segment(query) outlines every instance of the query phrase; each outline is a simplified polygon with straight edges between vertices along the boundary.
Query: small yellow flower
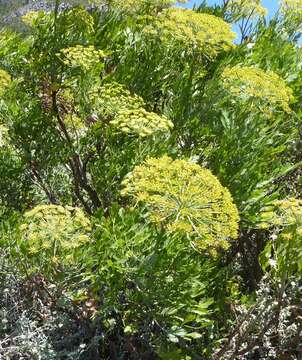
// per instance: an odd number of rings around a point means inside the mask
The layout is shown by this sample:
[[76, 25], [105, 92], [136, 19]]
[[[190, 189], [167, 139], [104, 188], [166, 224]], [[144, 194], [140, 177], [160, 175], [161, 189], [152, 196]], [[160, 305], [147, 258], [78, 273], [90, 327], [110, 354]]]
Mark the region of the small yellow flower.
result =
[[28, 238], [29, 241], [33, 243], [34, 242], [39, 239], [39, 233], [37, 232], [30, 232]]
[[278, 218], [274, 218], [272, 221], [272, 224], [276, 226], [281, 226], [283, 223], [282, 219]]
[[75, 130], [82, 130], [86, 128], [85, 124], [80, 117], [79, 117], [73, 113], [68, 113], [64, 118], [64, 122], [66, 125], [68, 129]]
[[270, 225], [266, 222], [261, 222], [258, 227], [260, 228], [258, 229], [261, 229], [266, 230], [264, 229], [269, 229]]
[[302, 227], [298, 227], [296, 231], [298, 236], [302, 237]]
[[41, 246], [42, 249], [47, 250], [51, 248], [51, 242], [48, 241], [44, 241]]
[[52, 263], [54, 264], [58, 264], [59, 262], [59, 258], [57, 256], [53, 256], [51, 259]]
[[293, 236], [291, 233], [283, 233], [282, 236], [283, 239], [287, 241], [291, 240]]
[[23, 224], [20, 226], [20, 230], [23, 231], [27, 230], [28, 226], [28, 224]]
[[38, 253], [39, 251], [39, 247], [35, 246], [31, 246], [29, 249], [29, 254], [34, 255]]
[[79, 245], [84, 244], [88, 242], [89, 242], [90, 239], [89, 236], [82, 234], [78, 236], [77, 241]]
[[66, 256], [66, 260], [69, 264], [73, 264], [75, 261], [74, 256], [71, 254]]

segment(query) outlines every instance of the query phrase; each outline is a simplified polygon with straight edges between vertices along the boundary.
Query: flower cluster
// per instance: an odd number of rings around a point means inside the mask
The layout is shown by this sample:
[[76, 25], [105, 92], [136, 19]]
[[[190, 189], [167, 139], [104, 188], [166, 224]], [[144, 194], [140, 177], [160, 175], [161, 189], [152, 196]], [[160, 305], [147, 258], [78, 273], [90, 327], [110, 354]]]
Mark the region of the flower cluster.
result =
[[11, 82], [11, 78], [9, 74], [5, 71], [1, 69], [0, 70], [0, 94], [8, 87]]
[[268, 205], [261, 210], [260, 217], [261, 221], [259, 227], [262, 228], [279, 227], [277, 228], [286, 229], [291, 228], [289, 233], [288, 231], [283, 232], [283, 237], [290, 239], [293, 234], [292, 232], [294, 227], [296, 233], [300, 236], [302, 236], [302, 200], [294, 198], [291, 198], [283, 200], [277, 200]]
[[227, 10], [231, 12], [235, 17], [249, 17], [266, 16], [267, 14], [267, 9], [261, 5], [262, 1], [260, 0], [230, 0], [227, 4]]
[[170, 8], [163, 11], [150, 25], [145, 28], [145, 33], [158, 36], [163, 43], [167, 43], [169, 44], [174, 41], [180, 42], [185, 48], [189, 49], [196, 48], [210, 56], [215, 56], [220, 50], [229, 50], [233, 45], [233, 41], [236, 37], [235, 33], [231, 31], [230, 25], [228, 24], [220, 18], [206, 13], [198, 13], [192, 10], [177, 8]]
[[281, 3], [281, 11], [284, 15], [292, 17], [299, 19], [302, 19], [302, 0], [283, 0]]
[[0, 148], [5, 146], [7, 143], [8, 128], [4, 125], [0, 124]]
[[122, 195], [132, 197], [136, 203], [143, 203], [147, 207], [150, 220], [161, 226], [166, 226], [169, 231], [185, 234], [194, 240], [194, 244], [201, 250], [209, 250], [213, 252], [218, 248], [228, 248], [230, 238], [234, 239], [237, 237], [239, 217], [238, 211], [228, 190], [222, 186], [217, 178], [208, 170], [203, 168], [196, 164], [181, 160], [172, 160], [168, 155], [158, 159], [150, 157], [142, 166], [136, 166], [123, 182]]
[[146, 8], [150, 9], [151, 6], [154, 9], [159, 9], [171, 6], [178, 2], [182, 3], [186, 3], [188, 1], [186, 0], [179, 0], [181, 1], [173, 0], [127, 0], [123, 1], [117, 0], [111, 0], [109, 2], [111, 6], [118, 9], [129, 13], [133, 13], [138, 12]]
[[145, 137], [157, 134], [168, 134], [173, 127], [173, 123], [164, 116], [161, 116], [155, 113], [146, 111], [143, 107], [145, 104], [143, 99], [135, 94], [131, 94], [123, 85], [112, 82], [104, 85], [96, 91], [92, 91], [89, 97], [90, 99], [94, 99], [96, 109], [96, 113], [102, 117], [108, 117], [110, 120], [110, 126], [124, 133], [141, 137]]
[[261, 69], [254, 67], [242, 66], [226, 67], [221, 75], [222, 87], [237, 99], [239, 97], [243, 100], [257, 99], [270, 108], [280, 108], [287, 113], [291, 112], [289, 105], [293, 98], [292, 90], [286, 85], [285, 81], [272, 71], [264, 71]]
[[20, 227], [22, 237], [20, 246], [29, 257], [41, 257], [42, 252], [54, 264], [72, 264], [74, 261], [74, 251], [89, 242], [89, 234], [91, 231], [91, 225], [89, 220], [81, 209], [68, 206], [65, 207], [57, 205], [40, 205], [24, 214], [24, 222]]
[[80, 117], [73, 113], [68, 113], [64, 118], [64, 122], [68, 130], [69, 129], [72, 131], [84, 131], [86, 128], [85, 124]]
[[266, 247], [260, 257], [262, 265], [265, 269], [269, 266], [282, 278], [285, 275], [293, 275], [299, 272], [302, 274], [302, 254], [301, 250], [302, 246], [302, 200], [294, 198], [289, 198], [282, 200], [277, 200], [268, 205], [261, 210], [259, 228], [262, 229], [268, 229], [272, 232], [271, 241], [267, 243]]
[[160, 116], [153, 112], [149, 112], [142, 108], [137, 109], [121, 110], [117, 115], [111, 122], [110, 124], [126, 134], [132, 134], [137, 135], [141, 137], [146, 137], [152, 135], [163, 133], [164, 134], [169, 133], [173, 127], [173, 123], [169, 119], [164, 116]]
[[71, 88], [65, 87], [67, 88], [62, 88], [58, 91], [57, 96], [57, 105], [60, 116], [64, 123], [69, 133], [70, 138], [74, 140], [78, 145], [78, 141], [86, 134], [88, 129], [87, 126], [87, 122], [81, 112], [80, 109], [75, 100], [75, 96], [73, 93]]
[[72, 27], [73, 31], [79, 30], [80, 32], [84, 30], [91, 34], [94, 30], [94, 19], [92, 15], [86, 10], [84, 6], [75, 6], [77, 7], [72, 7], [67, 13], [66, 24], [68, 27]]
[[145, 104], [143, 99], [137, 95], [133, 94], [122, 85], [115, 82], [105, 84], [94, 92], [91, 96], [95, 98], [99, 111], [101, 111], [103, 115], [108, 116], [112, 116], [118, 113], [119, 111], [129, 109], [127, 110], [132, 110], [142, 108]]
[[39, 21], [45, 19], [46, 15], [45, 12], [40, 10], [41, 11], [30, 11], [28, 12], [24, 15], [21, 18], [24, 24], [31, 27], [35, 26]]
[[76, 46], [63, 49], [61, 51], [64, 57], [63, 61], [65, 65], [72, 67], [80, 67], [86, 70], [90, 70], [99, 64], [101, 58], [105, 57], [103, 50], [98, 50], [92, 45], [85, 47], [81, 45], [76, 45]]

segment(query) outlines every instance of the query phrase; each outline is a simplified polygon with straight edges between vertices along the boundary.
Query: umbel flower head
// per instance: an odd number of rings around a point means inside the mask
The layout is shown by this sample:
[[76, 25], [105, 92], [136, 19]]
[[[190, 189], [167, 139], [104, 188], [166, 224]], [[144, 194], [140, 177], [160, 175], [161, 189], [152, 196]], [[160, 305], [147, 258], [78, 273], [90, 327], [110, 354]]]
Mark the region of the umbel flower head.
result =
[[251, 18], [259, 16], [266, 16], [267, 14], [267, 10], [266, 8], [262, 6], [262, 1], [260, 0], [230, 0], [227, 4], [227, 10], [231, 12], [235, 17], [249, 17]]
[[109, 5], [113, 7], [114, 8], [124, 11], [128, 13], [135, 13], [147, 8], [148, 9], [152, 8], [153, 9], [159, 9], [171, 6], [178, 2], [182, 3], [186, 3], [188, 1], [186, 0], [179, 0], [181, 1], [173, 0], [126, 0], [122, 1], [118, 0], [108, 0]]
[[261, 219], [259, 227], [264, 229], [272, 227], [277, 227], [281, 229], [291, 228], [295, 227], [298, 233], [302, 236], [302, 200], [294, 198], [288, 198], [290, 199], [278, 200], [274, 201], [268, 205], [263, 208], [260, 213], [260, 219]]
[[72, 32], [83, 32], [83, 29], [85, 29], [85, 32], [92, 33], [94, 30], [94, 19], [93, 17], [87, 10], [84, 6], [80, 5], [81, 6], [77, 6], [73, 7], [67, 11], [65, 21], [66, 21], [66, 25], [70, 28]]
[[90, 97], [94, 99], [98, 109], [102, 116], [108, 116], [112, 117], [122, 110], [132, 110], [142, 108], [145, 104], [143, 99], [139, 96], [135, 94], [131, 94], [129, 90], [127, 89], [121, 84], [114, 82], [104, 84], [104, 85], [97, 89], [92, 91]]
[[9, 86], [11, 82], [11, 78], [9, 74], [5, 71], [1, 69], [0, 70], [0, 96], [4, 91], [8, 86]]
[[114, 82], [106, 84], [101, 87], [97, 91], [93, 90], [89, 98], [94, 100], [96, 108], [96, 112], [102, 117], [109, 118], [110, 120], [109, 124], [116, 130], [125, 134], [133, 135], [141, 137], [163, 134], [168, 134], [173, 127], [173, 123], [166, 117], [155, 113], [146, 111], [143, 107], [145, 104], [143, 99], [137, 95], [133, 94], [122, 85]]
[[20, 246], [29, 257], [40, 257], [42, 253], [49, 259], [57, 259], [62, 264], [69, 264], [73, 262], [73, 256], [75, 251], [84, 245], [89, 242], [89, 235], [91, 231], [91, 225], [89, 220], [81, 209], [67, 206], [65, 207], [58, 205], [39, 205], [24, 214], [24, 221], [20, 228], [22, 235]]
[[102, 50], [98, 50], [92, 45], [86, 47], [81, 45], [76, 45], [76, 46], [63, 49], [60, 51], [63, 55], [63, 61], [65, 65], [75, 68], [76, 67], [80, 67], [86, 70], [91, 70], [101, 62], [101, 58], [103, 58], [106, 56]]
[[6, 146], [8, 142], [8, 135], [7, 137], [8, 133], [8, 129], [5, 125], [1, 124], [0, 125], [0, 148]]
[[[268, 242], [264, 251], [261, 255], [260, 258], [262, 265], [265, 269], [269, 265], [282, 276], [292, 274], [302, 273], [302, 199], [289, 198], [287, 199], [274, 201], [263, 208], [260, 213], [260, 222], [258, 227], [261, 229], [269, 229], [273, 231], [273, 236], [272, 241]], [[271, 262], [271, 258], [273, 255], [273, 262]]]
[[153, 135], [161, 134], [168, 134], [173, 127], [173, 123], [169, 119], [164, 116], [157, 115], [157, 113], [149, 112], [142, 108], [137, 108], [139, 109], [123, 110], [119, 111], [116, 117], [109, 123], [118, 129], [122, 132], [129, 134], [137, 135], [141, 137], [145, 137]]
[[288, 113], [291, 111], [289, 105], [293, 98], [292, 90], [286, 85], [285, 81], [272, 71], [265, 71], [256, 67], [242, 66], [226, 67], [221, 76], [222, 87], [238, 99], [250, 101], [251, 100], [256, 100], [263, 106], [263, 110], [278, 108]]
[[157, 17], [154, 20], [144, 31], [148, 34], [157, 36], [164, 43], [168, 43], [169, 44], [176, 41], [186, 48], [189, 49], [195, 48], [208, 56], [215, 56], [220, 50], [229, 50], [233, 45], [233, 41], [236, 37], [235, 33], [231, 31], [230, 25], [220, 18], [206, 13], [198, 13], [192, 10], [177, 8], [170, 8], [165, 10]]
[[228, 248], [229, 240], [237, 237], [239, 217], [237, 209], [228, 190], [222, 186], [217, 178], [208, 170], [203, 168], [196, 164], [181, 160], [172, 160], [168, 155], [158, 159], [150, 157], [142, 166], [136, 166], [133, 171], [123, 182], [124, 188], [121, 195], [132, 197], [136, 203], [143, 203], [146, 207], [151, 221], [161, 226], [165, 226], [169, 231], [184, 234], [191, 238], [196, 246], [201, 250], [207, 250], [215, 252], [217, 248]]
[[72, 132], [85, 132], [86, 128], [85, 124], [80, 117], [73, 113], [68, 113], [64, 118], [64, 122], [67, 128], [68, 129]]
[[284, 15], [295, 18], [300, 19], [302, 19], [302, 0], [285, 0], [281, 1], [281, 11]]
[[40, 10], [41, 11], [30, 11], [21, 17], [22, 20], [25, 25], [32, 27], [38, 24], [39, 22], [44, 20], [47, 19], [47, 15], [44, 11]]

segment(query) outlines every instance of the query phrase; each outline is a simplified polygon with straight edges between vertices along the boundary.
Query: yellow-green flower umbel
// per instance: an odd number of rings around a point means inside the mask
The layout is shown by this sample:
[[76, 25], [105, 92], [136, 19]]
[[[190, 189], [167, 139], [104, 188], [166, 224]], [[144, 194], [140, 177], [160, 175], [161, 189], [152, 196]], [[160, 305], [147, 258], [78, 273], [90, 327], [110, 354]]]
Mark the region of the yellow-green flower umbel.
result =
[[6, 125], [0, 124], [0, 148], [3, 147], [5, 147], [8, 143], [8, 133], [9, 129], [5, 126]]
[[274, 201], [268, 205], [263, 208], [260, 213], [260, 219], [261, 219], [259, 227], [264, 229], [273, 227], [277, 227], [281, 229], [285, 229], [290, 227], [292, 232], [293, 226], [301, 237], [302, 235], [302, 200], [294, 198], [288, 198], [290, 199], [278, 200]]
[[41, 21], [45, 20], [47, 17], [46, 13], [43, 11], [30, 11], [21, 17], [21, 19], [25, 25], [32, 27], [36, 25]]
[[[260, 258], [262, 265], [266, 268], [270, 265], [274, 271], [277, 271], [282, 278], [284, 275], [295, 274], [299, 271], [302, 275], [302, 199], [290, 198], [287, 199], [279, 200], [274, 201], [263, 208], [260, 212], [260, 222], [257, 226], [261, 229], [269, 229], [273, 234], [272, 240], [268, 242], [264, 251], [261, 255]], [[273, 263], [269, 260], [274, 259]]]
[[281, 11], [284, 15], [295, 18], [296, 19], [302, 19], [302, 0], [285, 0], [281, 1]]
[[188, 1], [186, 0], [178, 0], [180, 1], [174, 0], [126, 0], [122, 1], [118, 0], [108, 0], [108, 4], [112, 7], [126, 12], [128, 13], [132, 13], [139, 12], [145, 9], [159, 9], [171, 6], [178, 2], [182, 3], [186, 3]]
[[227, 4], [227, 10], [231, 12], [235, 17], [248, 17], [253, 18], [259, 16], [266, 16], [267, 12], [266, 8], [262, 6], [262, 1], [260, 0], [230, 0]]
[[142, 137], [146, 137], [154, 135], [162, 135], [169, 134], [171, 129], [173, 128], [173, 124], [169, 119], [162, 115], [159, 115], [153, 112], [149, 112], [143, 108], [145, 104], [143, 99], [137, 95], [133, 94], [122, 85], [114, 82], [115, 83], [104, 84], [102, 87], [92, 90], [88, 97], [95, 103], [95, 112], [101, 117], [109, 118], [110, 120], [109, 124], [117, 131], [126, 134]]
[[93, 68], [101, 62], [101, 59], [105, 57], [103, 50], [98, 50], [92, 45], [86, 47], [81, 45], [76, 45], [76, 46], [63, 49], [61, 51], [64, 57], [63, 60], [64, 64], [71, 67], [81, 67], [85, 70], [89, 70]]
[[8, 86], [9, 86], [11, 82], [11, 78], [9, 74], [4, 70], [0, 69], [0, 96], [4, 91]]
[[120, 111], [115, 118], [110, 124], [118, 129], [122, 132], [129, 134], [137, 135], [140, 137], [147, 137], [153, 135], [164, 134], [168, 134], [173, 127], [173, 123], [169, 119], [164, 116], [157, 115], [157, 113], [149, 112], [142, 108], [138, 108], [140, 109], [124, 110]]
[[229, 50], [233, 45], [233, 41], [236, 37], [235, 33], [231, 31], [230, 25], [220, 18], [206, 13], [198, 13], [192, 10], [177, 8], [170, 8], [163, 11], [150, 25], [146, 27], [144, 31], [149, 34], [158, 36], [163, 43], [168, 45], [176, 41], [181, 44], [185, 48], [190, 50], [195, 49], [207, 56], [214, 56], [222, 50]]
[[91, 225], [89, 220], [81, 209], [68, 206], [64, 207], [59, 205], [40, 205], [24, 213], [24, 221], [20, 228], [22, 236], [20, 242], [20, 247], [29, 258], [35, 258], [35, 263], [39, 263], [39, 259], [43, 259], [51, 263], [46, 265], [54, 268], [55, 271], [55, 266], [51, 264], [52, 259], [57, 259], [60, 265], [71, 265], [74, 259], [75, 251], [89, 242], [89, 235], [91, 231]]
[[108, 117], [113, 117], [119, 112], [125, 110], [132, 110], [141, 108], [145, 105], [144, 101], [139, 95], [133, 94], [123, 85], [115, 82], [111, 82], [103, 85], [100, 87], [91, 90], [89, 97], [96, 105], [96, 111], [102, 116]]
[[255, 99], [257, 105], [260, 105], [263, 111], [269, 111], [273, 109], [280, 109], [287, 113], [291, 112], [290, 103], [293, 99], [293, 94], [291, 89], [286, 85], [285, 81], [272, 71], [265, 71], [256, 67], [242, 66], [226, 67], [221, 76], [222, 87], [238, 99], [245, 101], [246, 99], [251, 105]]
[[239, 217], [237, 209], [228, 190], [222, 186], [217, 178], [208, 170], [201, 167], [197, 164], [191, 163], [184, 160], [172, 160], [168, 155], [158, 159], [150, 157], [142, 166], [136, 166], [131, 174], [123, 181], [124, 188], [122, 192], [123, 195], [132, 197], [136, 204], [141, 203], [146, 206], [151, 221], [161, 226], [166, 227], [168, 231], [184, 234], [190, 237], [198, 249], [213, 252], [218, 248], [228, 248], [229, 240], [237, 237]]

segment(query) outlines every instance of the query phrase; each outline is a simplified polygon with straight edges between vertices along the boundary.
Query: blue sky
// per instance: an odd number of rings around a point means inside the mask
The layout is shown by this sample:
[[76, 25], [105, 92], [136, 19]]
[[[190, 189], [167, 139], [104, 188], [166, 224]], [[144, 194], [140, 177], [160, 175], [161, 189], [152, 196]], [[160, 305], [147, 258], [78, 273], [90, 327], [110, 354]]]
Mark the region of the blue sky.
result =
[[[269, 13], [271, 16], [275, 12], [277, 11], [278, 7], [279, 0], [263, 0], [262, 2], [263, 6], [269, 9]], [[194, 3], [198, 4], [202, 2], [201, 0], [190, 0], [186, 7], [192, 7]], [[217, 4], [221, 1], [217, 0], [207, 0], [208, 4]]]

